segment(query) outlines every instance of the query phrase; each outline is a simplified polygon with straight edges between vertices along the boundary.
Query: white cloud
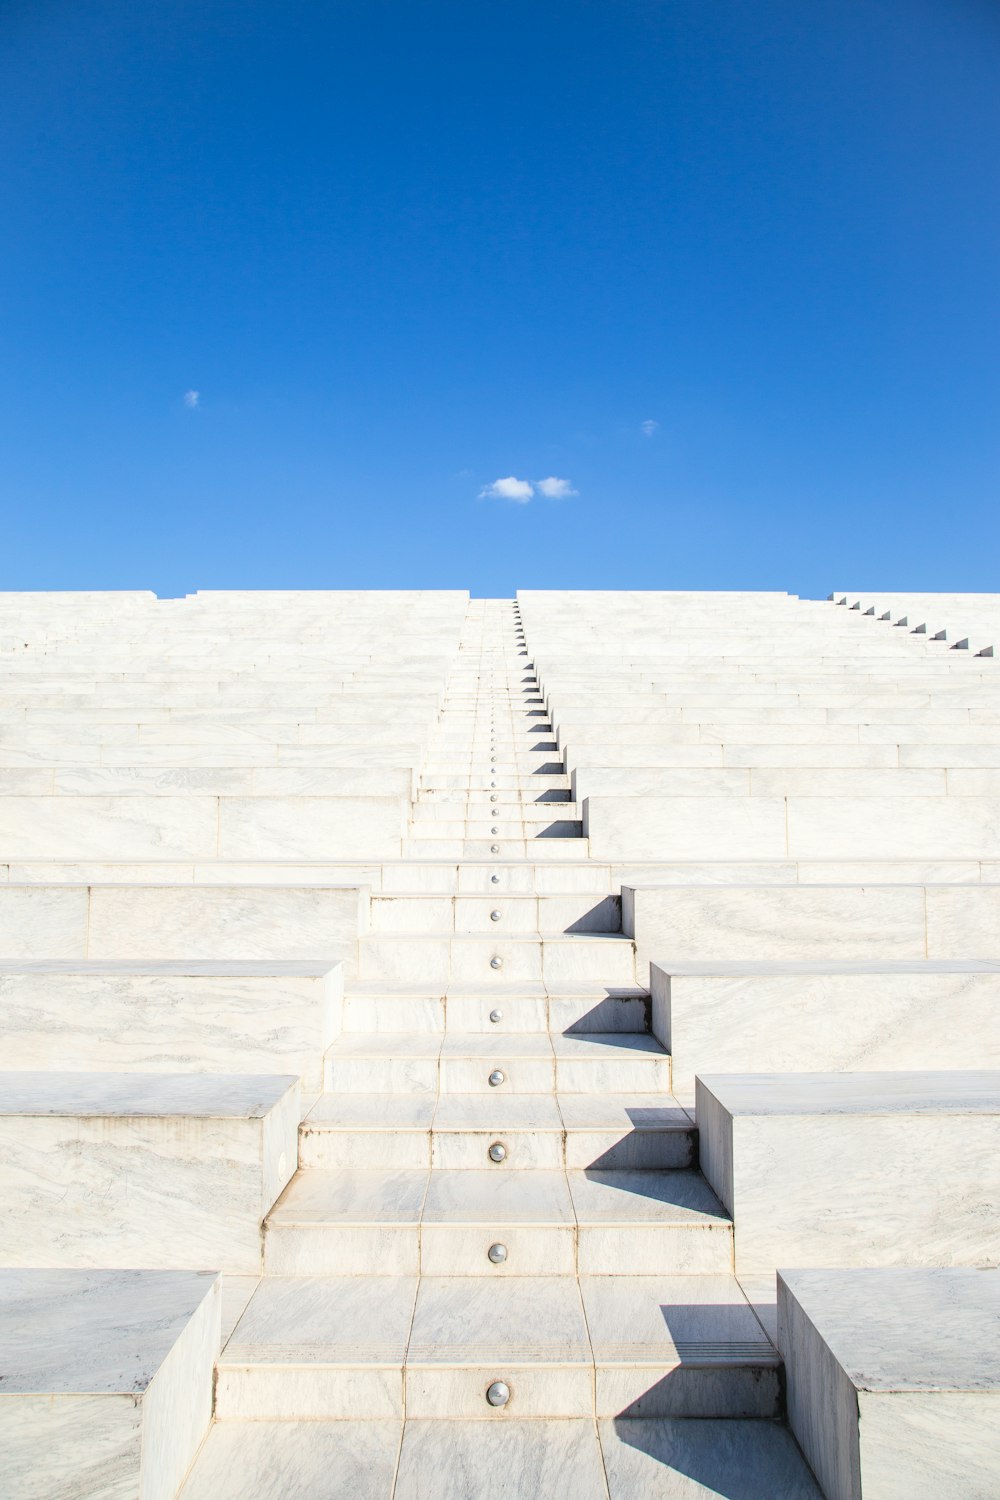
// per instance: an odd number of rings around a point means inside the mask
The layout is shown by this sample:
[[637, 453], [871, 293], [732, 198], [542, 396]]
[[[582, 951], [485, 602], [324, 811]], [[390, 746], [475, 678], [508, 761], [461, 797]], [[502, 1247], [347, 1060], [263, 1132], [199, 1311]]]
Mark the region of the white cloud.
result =
[[651, 438], [658, 428], [660, 423], [652, 419], [647, 419], [641, 423], [641, 430], [647, 438]]
[[532, 499], [534, 492], [532, 484], [528, 481], [519, 479], [513, 476], [507, 476], [496, 480], [482, 489], [479, 495], [479, 499], [488, 498], [503, 499], [523, 504], [528, 502]]
[[551, 499], [560, 499], [577, 495], [578, 491], [572, 487], [571, 483], [568, 479], [552, 476], [537, 481], [537, 488], [542, 495]]
[[191, 409], [197, 408], [200, 400], [200, 392], [196, 390], [189, 390], [185, 392], [183, 399], [185, 406]]

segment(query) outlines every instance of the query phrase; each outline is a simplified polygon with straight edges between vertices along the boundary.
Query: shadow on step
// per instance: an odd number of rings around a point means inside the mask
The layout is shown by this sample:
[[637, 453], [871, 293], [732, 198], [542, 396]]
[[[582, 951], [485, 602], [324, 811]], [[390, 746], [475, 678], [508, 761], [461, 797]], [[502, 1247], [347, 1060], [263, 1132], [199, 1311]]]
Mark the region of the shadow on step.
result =
[[584, 913], [566, 926], [563, 930], [566, 934], [612, 934], [621, 935], [621, 897], [609, 895], [600, 898]]
[[[639, 1458], [630, 1464], [617, 1460], [613, 1450], [608, 1454], [613, 1493], [655, 1493], [639, 1487], [656, 1482], [654, 1464], [698, 1483], [699, 1492], [726, 1500], [822, 1500], [821, 1493], [791, 1435], [781, 1422], [770, 1420], [638, 1420], [621, 1415], [611, 1425], [620, 1443], [653, 1462], [638, 1468]], [[620, 1479], [631, 1482], [628, 1492], [615, 1482]]]
[[[760, 1341], [735, 1342], [725, 1336], [732, 1323], [732, 1305], [661, 1305], [661, 1311], [672, 1337], [678, 1363], [620, 1410], [616, 1420], [663, 1418], [725, 1420], [782, 1418], [784, 1411], [783, 1369], [773, 1349]], [[644, 1359], [651, 1363], [648, 1349], [622, 1349], [620, 1358], [630, 1358], [640, 1370]], [[683, 1337], [697, 1329], [699, 1338]], [[713, 1324], [719, 1337], [712, 1340]]]
[[[607, 987], [604, 997], [595, 1000], [586, 1011], [580, 1012], [571, 1023], [562, 1027], [563, 1034], [570, 1035], [577, 1033], [609, 1033], [648, 1034], [651, 1029], [651, 997], [646, 990]], [[572, 997], [565, 997], [562, 1004], [575, 1006], [580, 1002]]]

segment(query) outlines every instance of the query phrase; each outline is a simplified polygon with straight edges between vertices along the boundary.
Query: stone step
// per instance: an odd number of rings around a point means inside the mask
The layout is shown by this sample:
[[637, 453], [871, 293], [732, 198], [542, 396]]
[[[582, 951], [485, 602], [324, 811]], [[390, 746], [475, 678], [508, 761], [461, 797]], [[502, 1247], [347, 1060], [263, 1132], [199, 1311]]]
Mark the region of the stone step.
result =
[[377, 1033], [342, 1036], [327, 1052], [325, 1087], [330, 1094], [390, 1094], [394, 1093], [489, 1094], [496, 1098], [509, 1094], [593, 1093], [600, 1090], [653, 1092], [670, 1090], [670, 1058], [655, 1037], [620, 1033], [553, 1035], [546, 1033], [437, 1033], [426, 1031], [409, 1034]]
[[576, 862], [587, 859], [588, 841], [581, 837], [538, 837], [533, 834], [512, 836], [483, 836], [449, 837], [405, 836], [402, 842], [403, 860], [436, 862], [447, 859], [478, 861], [488, 859], [494, 855], [506, 860], [518, 859], [533, 862], [564, 860]]
[[[219, 1421], [285, 1419], [424, 1417], [440, 1420], [494, 1416], [494, 1420], [617, 1416], [731, 1418], [773, 1418], [781, 1408], [778, 1356], [732, 1275], [591, 1277], [511, 1275], [491, 1280], [442, 1276], [266, 1278], [258, 1287], [218, 1362], [215, 1412]], [[509, 1387], [504, 1407], [492, 1407], [486, 1392], [498, 1380]]]
[[997, 1266], [1000, 1260], [996, 1230], [1000, 1207], [1000, 1071], [755, 1074], [705, 1074], [695, 1081], [701, 1168], [729, 1209], [736, 1205], [736, 1266], [740, 1273], [772, 1275], [776, 1267], [938, 1265]]
[[262, 1219], [295, 1169], [300, 1110], [298, 1077], [251, 1075], [21, 1072], [0, 1074], [0, 1196], [4, 1204], [5, 1226], [0, 1255], [5, 1266], [76, 1268], [177, 1268], [204, 1266], [231, 1273], [260, 1272]]
[[561, 985], [550, 993], [543, 983], [525, 984], [490, 983], [484, 986], [458, 985], [431, 992], [427, 987], [401, 983], [353, 981], [344, 1003], [344, 1033], [371, 1032], [484, 1032], [501, 1034], [527, 1032], [555, 1033], [590, 1032], [649, 1032], [649, 996], [637, 986]]
[[544, 777], [544, 784], [540, 785], [534, 774], [519, 774], [494, 770], [491, 764], [479, 776], [468, 773], [442, 773], [432, 777], [428, 772], [421, 773], [417, 795], [420, 800], [445, 802], [460, 799], [472, 792], [487, 790], [514, 791], [527, 799], [559, 801], [570, 800], [571, 777], [563, 773], [550, 773]]
[[[760, 961], [651, 965], [652, 1029], [672, 1053], [674, 1090], [693, 1099], [696, 1073], [878, 1069], [883, 1071], [1000, 1069], [1000, 960], [914, 960], [869, 960]], [[962, 1015], [961, 1026], [949, 1024], [948, 1017]]]
[[[265, 1227], [265, 1269], [267, 1276], [296, 1277], [324, 1274], [398, 1276], [422, 1274], [465, 1278], [516, 1275], [720, 1274], [732, 1271], [732, 1223], [701, 1174], [693, 1171], [537, 1170], [521, 1172], [463, 1169], [389, 1171], [299, 1170], [268, 1216]], [[506, 1262], [496, 1266], [487, 1253], [496, 1242], [507, 1246]]]
[[175, 1271], [18, 1269], [0, 1271], [0, 1343], [4, 1377], [0, 1389], [0, 1439], [3, 1449], [2, 1494], [22, 1500], [45, 1500], [56, 1496], [143, 1495], [155, 1500], [175, 1495], [208, 1428], [212, 1413], [213, 1368], [220, 1346], [220, 1278], [212, 1272]]
[[502, 878], [498, 876], [494, 895], [472, 896], [425, 895], [417, 893], [372, 894], [369, 909], [369, 931], [373, 934], [480, 934], [493, 933], [526, 935], [551, 934], [615, 933], [621, 930], [621, 899], [609, 895], [597, 900], [591, 895], [524, 895], [501, 892]]
[[526, 840], [549, 838], [567, 839], [583, 837], [583, 825], [581, 819], [565, 818], [548, 811], [542, 819], [522, 818], [513, 811], [506, 818], [488, 813], [463, 819], [423, 818], [417, 815], [417, 809], [408, 822], [407, 837], [408, 841], [419, 840], [483, 840], [491, 838]]
[[[695, 1157], [695, 1136], [691, 1118], [665, 1092], [518, 1094], [484, 1097], [483, 1093], [416, 1093], [324, 1095], [311, 1110], [300, 1128], [299, 1165], [304, 1169], [418, 1169], [426, 1167], [492, 1169], [674, 1169], [691, 1167]], [[489, 1152], [502, 1145], [504, 1156], [495, 1164]]]
[[358, 943], [358, 977], [364, 980], [407, 979], [419, 974], [421, 982], [485, 985], [493, 978], [506, 982], [543, 981], [552, 986], [576, 980], [593, 981], [597, 975], [610, 985], [635, 984], [634, 946], [631, 940], [618, 933], [534, 937], [482, 936], [362, 936]]
[[778, 1336], [786, 1359], [790, 1424], [827, 1495], [849, 1494], [852, 1476], [864, 1495], [991, 1495], [1000, 1473], [1000, 1354], [994, 1332], [1000, 1320], [1000, 1273], [951, 1267], [931, 1269], [796, 1270], [778, 1274]]
[[594, 1419], [528, 1420], [509, 1413], [509, 1406], [485, 1419], [442, 1424], [435, 1419], [332, 1420], [230, 1420], [213, 1425], [179, 1500], [247, 1500], [251, 1496], [350, 1496], [352, 1500], [491, 1500], [502, 1497], [573, 1495], [574, 1500], [629, 1500], [653, 1495], [688, 1500], [707, 1493], [759, 1500], [822, 1500], [818, 1488], [788, 1431], [773, 1421], [729, 1419]]
[[481, 793], [445, 801], [428, 801], [418, 800], [412, 804], [409, 823], [444, 823], [478, 821], [482, 822], [519, 820], [526, 823], [545, 823], [555, 820], [570, 819], [579, 822], [580, 815], [576, 804], [567, 799], [556, 802], [549, 801], [524, 800], [507, 792], [496, 791], [488, 795]]
[[340, 1032], [343, 1007], [343, 977], [341, 964], [266, 961], [228, 962], [66, 962], [0, 963], [0, 1020], [5, 1068], [12, 1070], [246, 1074], [297, 1073], [307, 1098], [323, 1091], [324, 1053]]

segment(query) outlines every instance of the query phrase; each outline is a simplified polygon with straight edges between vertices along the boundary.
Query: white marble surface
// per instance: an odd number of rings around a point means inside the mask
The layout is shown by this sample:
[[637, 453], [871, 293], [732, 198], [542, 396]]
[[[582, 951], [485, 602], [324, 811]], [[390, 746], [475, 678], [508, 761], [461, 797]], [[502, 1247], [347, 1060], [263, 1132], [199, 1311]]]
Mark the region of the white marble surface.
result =
[[218, 802], [218, 856], [229, 859], [267, 859], [398, 858], [404, 826], [404, 799], [399, 796], [352, 795], [341, 797], [296, 796], [221, 797]]
[[0, 950], [5, 958], [31, 960], [43, 953], [48, 959], [81, 958], [86, 955], [89, 915], [89, 895], [87, 889], [78, 886], [14, 885], [0, 882]]
[[341, 1419], [403, 1416], [403, 1365], [416, 1288], [416, 1277], [385, 1279], [358, 1275], [345, 1277], [266, 1277], [247, 1307], [220, 1359], [216, 1384], [216, 1416], [221, 1419]]
[[86, 956], [95, 960], [119, 959], [168, 960], [218, 959], [345, 960], [345, 972], [354, 972], [358, 931], [364, 917], [365, 900], [356, 887], [199, 886], [138, 886], [91, 886]]
[[973, 1391], [1000, 1393], [1000, 1272], [959, 1267], [927, 1269], [904, 1268], [887, 1269], [815, 1270], [778, 1271], [779, 1318], [790, 1297], [796, 1301], [856, 1388], [872, 1391]]
[[245, 1274], [260, 1270], [262, 1217], [295, 1168], [296, 1134], [300, 1114], [298, 1080], [292, 1077], [242, 1077], [208, 1075], [50, 1074], [0, 1074], [0, 1134], [3, 1144], [0, 1184], [8, 1213], [3, 1255], [11, 1265], [203, 1267]]
[[712, 857], [722, 859], [780, 859], [786, 856], [785, 800], [781, 798], [763, 797], [740, 799], [738, 816], [734, 816], [734, 800], [731, 796], [653, 797], [589, 796], [583, 803], [584, 836], [589, 838], [594, 859], [679, 859]]
[[213, 1365], [220, 1343], [220, 1282], [214, 1274], [190, 1272], [23, 1271], [0, 1272], [0, 1346], [4, 1375], [0, 1406], [4, 1493], [34, 1500], [68, 1500], [83, 1495], [141, 1495], [143, 1500], [172, 1500], [211, 1418]]
[[1000, 1273], [963, 1270], [864, 1270], [852, 1271], [801, 1271], [778, 1274], [779, 1340], [787, 1367], [789, 1421], [826, 1494], [837, 1500], [858, 1500], [865, 1493], [903, 1500], [914, 1494], [959, 1494], [981, 1500], [993, 1496], [1000, 1465], [1000, 1379], [995, 1331], [1000, 1303]]
[[179, 1495], [179, 1500], [289, 1500], [292, 1496], [323, 1500], [390, 1500], [402, 1432], [400, 1420], [312, 1421], [230, 1421], [214, 1424]]
[[765, 1274], [780, 1266], [894, 1266], [907, 1264], [988, 1266], [997, 1264], [996, 1224], [1000, 1215], [1000, 1120], [996, 1074], [950, 1074], [708, 1075], [697, 1082], [697, 1112], [702, 1170], [735, 1218], [737, 1274]]
[[610, 1500], [633, 1500], [639, 1496], [656, 1496], [658, 1500], [709, 1500], [718, 1497], [736, 1500], [821, 1500], [821, 1493], [788, 1431], [773, 1422], [729, 1420], [723, 1422], [691, 1420], [664, 1421], [618, 1418], [599, 1423]]
[[723, 886], [623, 887], [623, 929], [636, 937], [638, 973], [647, 962], [791, 959], [833, 957], [839, 959], [902, 959], [926, 957], [924, 890], [919, 886]]
[[525, 1496], [573, 1495], [574, 1500], [608, 1500], [596, 1431], [592, 1421], [512, 1421], [473, 1420], [443, 1424], [432, 1421], [407, 1421], [393, 1500], [465, 1500], [519, 1500]]
[[314, 975], [262, 973], [191, 972], [193, 965], [161, 966], [175, 972], [142, 972], [139, 966], [108, 968], [79, 961], [76, 966], [38, 966], [17, 971], [9, 964], [0, 969], [0, 1023], [3, 1029], [3, 1062], [7, 1069], [157, 1072], [298, 1073], [307, 1092], [318, 1093], [322, 1087], [323, 1054], [339, 1030], [343, 983], [339, 966]]
[[855, 964], [827, 962], [727, 966], [704, 964], [702, 973], [678, 964], [651, 965], [652, 1027], [672, 1056], [674, 1089], [686, 1098], [693, 1096], [695, 1073], [728, 1073], [989, 1068], [1000, 1066], [1000, 965], [920, 962]]

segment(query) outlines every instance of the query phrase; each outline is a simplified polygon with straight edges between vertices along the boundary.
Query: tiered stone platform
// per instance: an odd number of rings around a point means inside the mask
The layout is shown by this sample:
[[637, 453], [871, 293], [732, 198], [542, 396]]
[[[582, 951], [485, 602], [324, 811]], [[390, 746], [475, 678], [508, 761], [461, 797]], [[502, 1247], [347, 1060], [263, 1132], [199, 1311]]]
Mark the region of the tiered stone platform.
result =
[[1000, 678], [989, 650], [1000, 607], [993, 597], [843, 596], [812, 603], [780, 594], [526, 593], [501, 601], [450, 593], [0, 595], [0, 1185], [8, 1229], [0, 1239], [1, 1500], [485, 1500], [504, 1495], [616, 1500], [996, 1499], [996, 1316], [1000, 1235]]

